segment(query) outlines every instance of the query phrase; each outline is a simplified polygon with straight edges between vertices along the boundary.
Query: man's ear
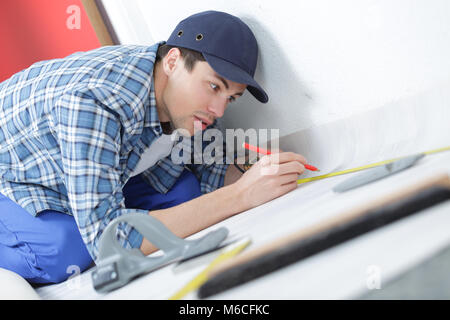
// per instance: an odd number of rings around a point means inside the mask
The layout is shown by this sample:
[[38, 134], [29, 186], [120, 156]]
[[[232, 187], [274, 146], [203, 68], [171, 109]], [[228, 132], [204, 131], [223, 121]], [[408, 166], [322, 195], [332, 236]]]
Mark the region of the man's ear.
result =
[[180, 64], [181, 60], [182, 60], [181, 51], [177, 48], [173, 48], [169, 50], [169, 51], [163, 59], [163, 69], [167, 76], [173, 74], [176, 69], [178, 64]]

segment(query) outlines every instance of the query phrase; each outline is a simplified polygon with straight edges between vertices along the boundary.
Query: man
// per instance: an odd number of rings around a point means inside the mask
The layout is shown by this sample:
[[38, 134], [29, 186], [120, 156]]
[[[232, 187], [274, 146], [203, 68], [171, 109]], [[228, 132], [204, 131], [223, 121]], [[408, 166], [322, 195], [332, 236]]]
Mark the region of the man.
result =
[[[264, 203], [296, 188], [298, 175], [303, 172], [306, 161], [301, 155], [285, 152], [260, 160], [241, 176], [234, 167], [226, 164], [176, 164], [169, 155], [174, 143], [168, 138], [175, 129], [182, 129], [193, 135], [195, 122], [205, 128], [214, 128], [228, 105], [247, 90], [263, 103], [268, 101], [267, 95], [253, 78], [257, 61], [258, 50], [256, 40], [250, 29], [238, 18], [222, 12], [208, 11], [193, 15], [180, 22], [167, 41], [150, 46], [111, 46], [35, 64], [0, 84], [0, 267], [14, 271], [33, 283], [50, 283], [64, 281], [70, 274], [68, 267], [75, 265], [84, 271], [97, 258], [99, 238], [105, 228], [114, 218], [132, 212], [153, 215], [179, 237], [185, 237], [233, 215]], [[125, 248], [139, 248], [145, 255], [157, 250], [133, 228], [125, 225], [118, 231], [118, 237]], [[262, 174], [264, 166], [271, 163], [280, 166], [272, 175]]]

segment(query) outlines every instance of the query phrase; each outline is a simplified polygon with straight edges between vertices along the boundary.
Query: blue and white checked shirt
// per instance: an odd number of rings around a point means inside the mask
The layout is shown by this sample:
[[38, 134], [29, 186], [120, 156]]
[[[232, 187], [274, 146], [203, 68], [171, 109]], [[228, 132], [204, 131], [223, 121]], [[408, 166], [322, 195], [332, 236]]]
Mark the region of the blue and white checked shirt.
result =
[[[158, 117], [153, 82], [153, 69], [157, 49], [164, 41], [151, 46], [108, 46], [85, 52], [77, 52], [65, 58], [39, 62], [20, 72], [0, 84], [0, 192], [13, 200], [34, 216], [46, 209], [57, 210], [74, 216], [83, 239], [93, 259], [97, 258], [99, 238], [106, 226], [116, 217], [133, 212], [148, 214], [147, 210], [125, 208], [122, 190], [145, 149], [163, 133]], [[174, 164], [169, 156], [142, 173], [144, 180], [161, 193], [166, 193], [173, 186], [185, 167], [189, 167], [199, 179], [202, 192], [207, 193], [223, 186], [227, 164], [197, 165]], [[120, 231], [120, 240], [123, 246], [129, 248], [139, 248], [143, 238], [133, 227], [127, 226]]]

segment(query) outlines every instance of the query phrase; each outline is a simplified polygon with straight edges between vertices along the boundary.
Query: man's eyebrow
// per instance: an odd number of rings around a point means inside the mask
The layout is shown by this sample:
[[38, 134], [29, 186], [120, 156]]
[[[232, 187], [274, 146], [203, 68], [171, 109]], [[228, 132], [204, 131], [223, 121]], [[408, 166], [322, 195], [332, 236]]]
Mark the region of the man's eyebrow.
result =
[[[215, 72], [214, 76], [219, 79], [223, 83], [227, 90], [228, 88], [229, 90], [229, 86], [225, 79], [216, 73]], [[234, 94], [235, 95], [243, 96], [243, 92], [239, 92]]]

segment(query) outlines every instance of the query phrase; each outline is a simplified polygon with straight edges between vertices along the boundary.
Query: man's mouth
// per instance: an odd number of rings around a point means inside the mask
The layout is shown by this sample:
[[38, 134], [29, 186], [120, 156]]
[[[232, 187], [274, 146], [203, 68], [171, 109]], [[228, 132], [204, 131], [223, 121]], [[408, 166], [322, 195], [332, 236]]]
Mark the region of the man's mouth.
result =
[[205, 130], [207, 126], [211, 125], [213, 123], [208, 120], [200, 118], [196, 116], [194, 116], [194, 124], [196, 121], [201, 122], [202, 130]]

